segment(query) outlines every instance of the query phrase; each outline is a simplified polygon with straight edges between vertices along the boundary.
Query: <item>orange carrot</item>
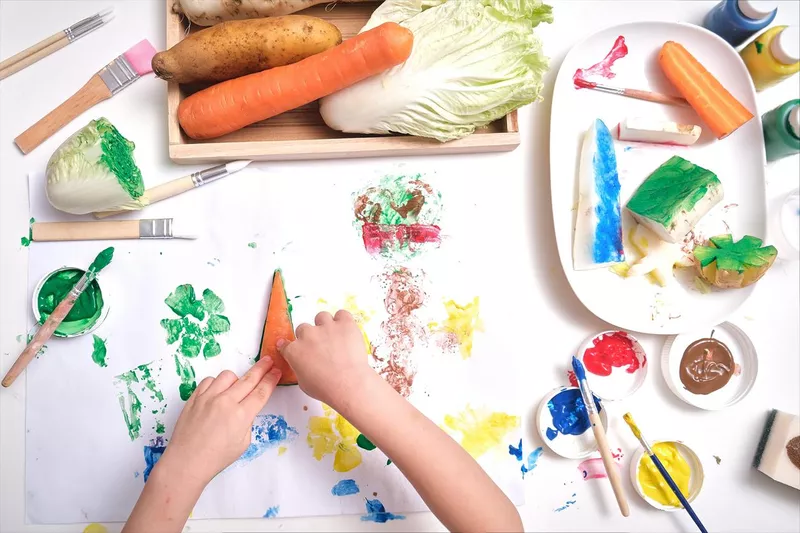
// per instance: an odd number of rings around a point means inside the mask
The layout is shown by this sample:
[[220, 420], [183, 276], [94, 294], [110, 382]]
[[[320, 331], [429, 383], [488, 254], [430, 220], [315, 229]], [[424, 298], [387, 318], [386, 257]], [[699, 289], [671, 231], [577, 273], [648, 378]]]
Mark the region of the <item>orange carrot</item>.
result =
[[273, 283], [263, 332], [259, 357], [268, 356], [273, 359], [275, 368], [281, 369], [282, 375], [278, 385], [294, 385], [298, 383], [296, 375], [289, 365], [279, 352], [277, 348], [277, 341], [282, 338], [290, 342], [295, 340], [295, 336], [281, 271], [276, 269], [273, 276]]
[[188, 136], [195, 139], [208, 139], [223, 135], [298, 107], [333, 93], [386, 70], [405, 61], [411, 53], [413, 38], [411, 32], [395, 23], [387, 22], [354, 37], [335, 47], [292, 64], [226, 81], [196, 93], [182, 101], [178, 109], [179, 122]]
[[714, 76], [710, 73], [679, 43], [668, 41], [663, 45], [658, 57], [659, 64], [665, 75], [719, 139], [724, 138], [753, 118], [753, 114], [725, 89]]

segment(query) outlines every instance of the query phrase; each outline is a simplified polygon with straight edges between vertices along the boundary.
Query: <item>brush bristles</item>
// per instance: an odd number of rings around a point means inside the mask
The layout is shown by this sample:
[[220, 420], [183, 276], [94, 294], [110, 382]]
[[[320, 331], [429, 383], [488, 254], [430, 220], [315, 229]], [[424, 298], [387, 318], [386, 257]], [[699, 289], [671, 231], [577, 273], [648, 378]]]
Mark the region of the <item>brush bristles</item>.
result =
[[753, 461], [752, 466], [757, 469], [760, 465], [761, 459], [769, 439], [770, 434], [777, 414], [777, 410], [773, 409], [769, 414], [763, 429]]
[[149, 41], [145, 39], [140, 42], [128, 50], [123, 55], [138, 76], [141, 76], [152, 72], [152, 57], [156, 54], [156, 50]]

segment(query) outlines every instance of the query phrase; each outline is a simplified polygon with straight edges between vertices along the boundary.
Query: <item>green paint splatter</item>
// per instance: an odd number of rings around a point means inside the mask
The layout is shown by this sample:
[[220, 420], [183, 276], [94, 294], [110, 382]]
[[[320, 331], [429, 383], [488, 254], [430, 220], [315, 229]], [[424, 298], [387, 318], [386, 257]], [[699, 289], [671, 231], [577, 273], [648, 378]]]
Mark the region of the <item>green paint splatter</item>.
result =
[[257, 243], [255, 242], [250, 242], [249, 244], [248, 242], [248, 247], [252, 248], [253, 249], [257, 248]]
[[721, 463], [721, 458], [719, 456], [713, 455], [714, 458], [717, 465], [720, 465]]
[[[56, 336], [72, 335], [83, 332], [94, 326], [102, 314], [104, 303], [101, 289], [97, 281], [93, 281], [83, 291], [65, 318], [55, 331]], [[82, 277], [85, 272], [79, 269], [67, 269], [55, 272], [48, 277], [43, 284], [37, 297], [37, 303], [40, 316], [40, 324], [43, 324], [58, 305], [69, 293]]]
[[93, 350], [91, 355], [92, 359], [98, 366], [103, 367], [107, 367], [106, 359], [107, 353], [107, 348], [104, 339], [103, 339], [96, 335], [93, 335]]
[[754, 42], [757, 53], [757, 54], [761, 54], [763, 50], [764, 46], [764, 44], [758, 40], [754, 41]]
[[132, 384], [140, 382], [134, 369], [126, 372], [116, 377], [116, 380], [126, 383], [126, 393], [122, 393], [118, 394], [119, 403], [129, 435], [131, 442], [140, 436], [141, 425], [141, 421], [140, 417], [142, 405], [138, 397], [132, 389]]
[[181, 317], [185, 317], [190, 314], [199, 320], [203, 320], [205, 316], [203, 308], [203, 302], [196, 299], [194, 289], [190, 284], [185, 284], [177, 287], [174, 292], [169, 295], [165, 300], [168, 307]]
[[386, 466], [388, 466], [392, 464], [392, 460], [391, 459], [387, 459]]
[[365, 450], [370, 451], [374, 450], [376, 447], [367, 437], [360, 433], [356, 440], [357, 446]]
[[194, 369], [190, 361], [176, 354], [175, 353], [174, 358], [176, 366], [176, 371], [181, 380], [181, 384], [179, 387], [180, 396], [183, 401], [187, 401], [196, 388], [195, 373]]
[[[41, 347], [39, 351], [36, 355], [37, 358], [43, 355], [47, 352], [48, 347], [46, 344]], [[34, 336], [33, 334], [27, 334], [26, 339], [26, 344], [30, 344]], [[20, 334], [17, 338], [17, 341], [20, 341], [22, 337]]]
[[158, 414], [158, 409], [153, 409], [152, 411], [151, 409], [151, 414]]
[[161, 421], [156, 420], [156, 424], [155, 431], [158, 434], [164, 434], [165, 432], [165, 427]]
[[29, 221], [29, 232], [28, 236], [25, 236], [21, 237], [21, 245], [25, 247], [29, 246], [33, 239], [32, 232], [32, 226], [35, 222], [35, 218], [31, 217]]
[[221, 353], [221, 347], [215, 336], [230, 331], [230, 322], [228, 318], [221, 314], [225, 310], [224, 302], [211, 289], [205, 289], [202, 294], [202, 299], [197, 299], [195, 291], [191, 285], [186, 284], [178, 286], [164, 301], [180, 318], [165, 318], [160, 321], [160, 325], [164, 328], [167, 334], [166, 340], [168, 344], [178, 343], [177, 350], [180, 355], [187, 358], [195, 358], [202, 353], [205, 359], [215, 357]]

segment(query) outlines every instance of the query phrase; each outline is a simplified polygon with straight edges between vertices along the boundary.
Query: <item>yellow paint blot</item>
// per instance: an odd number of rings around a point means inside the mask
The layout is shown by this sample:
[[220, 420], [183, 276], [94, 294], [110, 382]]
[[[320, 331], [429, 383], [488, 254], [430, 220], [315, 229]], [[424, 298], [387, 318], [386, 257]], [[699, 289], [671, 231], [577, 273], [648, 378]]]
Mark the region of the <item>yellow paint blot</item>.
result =
[[[680, 502], [660, 473], [650, 458], [646, 453], [640, 460], [639, 469], [637, 480], [645, 495], [663, 505], [677, 507], [681, 507]], [[684, 496], [688, 498], [689, 492], [689, 483], [691, 475], [691, 468], [685, 459], [680, 453], [675, 443], [671, 442], [661, 442], [653, 445], [652, 449], [672, 478]]]
[[280, 446], [278, 449], [278, 456], [280, 456], [284, 454], [288, 449], [288, 448], [284, 446]]
[[107, 528], [103, 524], [97, 523], [92, 523], [87, 525], [83, 532], [84, 533], [108, 533]]
[[429, 330], [441, 332], [453, 335], [460, 346], [460, 352], [464, 360], [472, 356], [472, 352], [474, 331], [483, 331], [483, 325], [479, 315], [479, 297], [475, 297], [471, 302], [461, 306], [452, 299], [444, 303], [448, 315], [447, 319], [440, 325], [434, 322], [428, 324]]
[[[341, 308], [351, 313], [363, 337], [366, 351], [368, 354], [372, 354], [372, 345], [366, 332], [365, 325], [374, 317], [375, 311], [363, 309], [359, 306], [355, 295], [347, 295]], [[339, 308], [330, 305], [327, 300], [320, 298], [316, 302], [331, 314], [335, 313]]]
[[491, 449], [503, 443], [507, 433], [519, 426], [520, 418], [500, 412], [489, 412], [482, 410], [474, 410], [468, 404], [463, 411], [457, 415], [446, 415], [444, 419], [445, 428], [453, 432], [460, 433], [460, 443], [465, 450], [476, 459]]
[[307, 442], [312, 451], [314, 457], [319, 460], [329, 454], [334, 454], [334, 470], [338, 472], [348, 472], [361, 464], [362, 457], [357, 445], [356, 440], [360, 434], [358, 430], [343, 417], [328, 406], [323, 404], [324, 416], [313, 416], [309, 418]]

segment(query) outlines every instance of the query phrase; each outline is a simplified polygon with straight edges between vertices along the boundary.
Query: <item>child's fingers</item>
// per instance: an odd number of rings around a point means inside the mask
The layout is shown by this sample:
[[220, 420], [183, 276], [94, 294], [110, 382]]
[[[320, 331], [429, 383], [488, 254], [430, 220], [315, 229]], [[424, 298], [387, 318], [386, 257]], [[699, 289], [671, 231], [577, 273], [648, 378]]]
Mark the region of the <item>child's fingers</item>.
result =
[[298, 339], [302, 338], [306, 335], [307, 331], [311, 329], [312, 327], [310, 324], [306, 323], [301, 323], [301, 324], [297, 326], [295, 335]]
[[334, 317], [334, 320], [338, 322], [341, 321], [354, 321], [353, 317], [351, 313], [343, 309], [337, 311]]
[[273, 366], [273, 362], [270, 357], [264, 356], [257, 362], [250, 369], [244, 376], [231, 385], [225, 393], [237, 402], [241, 402], [258, 384], [264, 376]]
[[219, 394], [229, 389], [230, 386], [238, 380], [236, 374], [229, 370], [223, 370], [213, 381], [208, 388], [207, 392], [212, 395]]
[[333, 318], [331, 314], [325, 311], [322, 311], [315, 316], [315, 325], [320, 326], [333, 321]]
[[192, 396], [196, 397], [205, 392], [209, 388], [212, 383], [214, 378], [208, 376], [201, 381], [196, 388]]
[[276, 368], [272, 368], [269, 372], [267, 372], [253, 389], [240, 403], [245, 409], [249, 417], [254, 418], [264, 408], [275, 389], [281, 376], [280, 370]]
[[276, 343], [276, 347], [281, 356], [291, 365], [294, 354], [292, 349], [290, 348], [293, 343], [283, 338], [279, 338]]

